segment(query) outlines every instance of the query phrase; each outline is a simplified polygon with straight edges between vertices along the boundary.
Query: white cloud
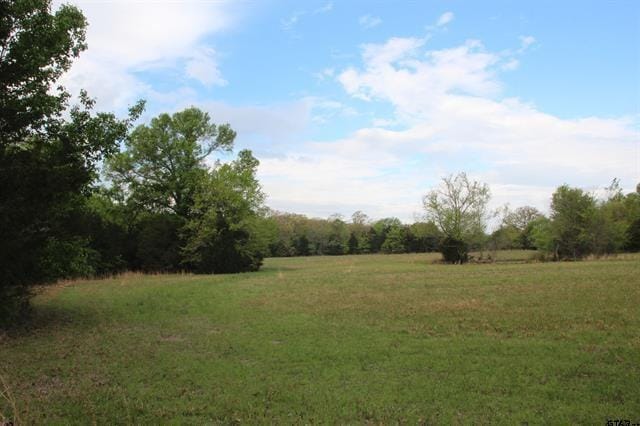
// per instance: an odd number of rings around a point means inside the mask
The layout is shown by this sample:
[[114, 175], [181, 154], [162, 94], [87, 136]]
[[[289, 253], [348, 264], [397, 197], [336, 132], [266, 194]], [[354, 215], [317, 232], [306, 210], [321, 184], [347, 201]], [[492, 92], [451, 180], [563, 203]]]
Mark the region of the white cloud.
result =
[[495, 78], [493, 66], [500, 61], [500, 56], [485, 51], [480, 41], [471, 40], [460, 46], [454, 48], [425, 52], [421, 51], [425, 39], [409, 38], [393, 38], [380, 45], [364, 45], [362, 54], [364, 69], [360, 71], [350, 67], [337, 77], [348, 94], [363, 99], [375, 99], [388, 101], [397, 108], [399, 113], [419, 116], [424, 113], [424, 109], [433, 107], [444, 93], [458, 92], [476, 96], [487, 96], [499, 92], [500, 84]]
[[382, 18], [372, 16], [368, 14], [367, 15], [361, 16], [358, 21], [361, 27], [365, 29], [368, 29], [373, 28], [381, 24], [382, 22]]
[[[199, 106], [209, 112], [213, 122], [218, 123], [229, 123], [238, 134], [239, 142], [242, 147], [264, 150], [276, 150], [283, 147], [282, 144], [291, 142], [292, 138], [299, 137], [306, 127], [310, 120], [312, 107], [309, 101], [302, 100], [294, 102], [272, 105], [234, 106], [221, 102], [211, 102], [199, 103]], [[188, 105], [182, 105], [179, 109]]]
[[454, 14], [449, 11], [444, 13], [438, 18], [436, 25], [438, 26], [442, 26], [446, 25], [451, 22], [454, 18]]
[[[81, 88], [87, 89], [90, 95], [97, 97], [100, 108], [113, 109], [123, 108], [123, 102], [150, 94], [150, 88], [136, 76], [136, 72], [165, 67], [172, 68], [186, 67], [182, 70], [187, 76], [195, 78], [208, 85], [221, 84], [224, 80], [215, 61], [212, 49], [203, 44], [205, 37], [229, 28], [233, 22], [230, 4], [221, 2], [181, 1], [132, 2], [124, 0], [104, 2], [84, 0], [69, 1], [82, 10], [88, 21], [87, 42], [89, 47], [74, 64], [70, 72], [61, 81], [75, 94]], [[55, 1], [53, 7], [57, 8], [63, 1]]]
[[[425, 50], [425, 40], [416, 38], [393, 38], [384, 43], [362, 46], [362, 65], [345, 70], [336, 76], [348, 95], [391, 105], [396, 112], [384, 120], [376, 119], [373, 127], [360, 129], [346, 138], [323, 143], [309, 141], [292, 148], [286, 156], [264, 161], [260, 168], [260, 175], [273, 207], [321, 216], [334, 212], [346, 214], [361, 208], [373, 217], [395, 215], [408, 222], [421, 210], [420, 197], [443, 176], [466, 170], [472, 177], [489, 183], [492, 189], [494, 208], [508, 202], [515, 206], [529, 204], [546, 211], [552, 191], [562, 183], [589, 188], [605, 185], [614, 177], [619, 177], [629, 189], [640, 179], [640, 168], [638, 118], [589, 118], [564, 119], [546, 113], [518, 98], [501, 98], [500, 69], [516, 68], [513, 56], [487, 51], [479, 41], [470, 41], [450, 49]], [[531, 45], [530, 39], [522, 44]]]
[[521, 46], [521, 50], [523, 50], [527, 48], [531, 45], [536, 41], [534, 37], [532, 36], [520, 36]]
[[215, 58], [215, 52], [213, 49], [205, 48], [200, 48], [194, 52], [192, 57], [187, 61], [186, 68], [186, 75], [197, 80], [206, 86], [223, 86], [227, 85], [227, 81], [222, 76]]

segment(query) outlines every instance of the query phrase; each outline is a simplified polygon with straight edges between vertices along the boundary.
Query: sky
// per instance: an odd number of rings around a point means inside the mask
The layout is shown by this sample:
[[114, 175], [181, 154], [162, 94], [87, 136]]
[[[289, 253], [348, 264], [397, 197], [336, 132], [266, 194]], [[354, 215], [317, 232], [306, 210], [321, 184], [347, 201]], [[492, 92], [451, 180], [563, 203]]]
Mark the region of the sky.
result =
[[270, 208], [325, 218], [336, 212], [348, 218], [359, 209], [373, 218], [396, 217], [409, 223], [423, 216], [422, 197], [445, 177], [465, 171], [471, 178], [488, 184], [492, 194], [491, 207], [531, 205], [547, 212], [552, 192], [563, 183], [597, 192], [617, 177], [628, 192], [640, 181], [640, 1], [385, 1], [309, 1], [239, 0], [230, 2], [199, 0], [167, 1], [73, 0], [89, 20], [88, 48], [61, 80], [73, 94], [84, 88], [97, 100], [97, 108], [122, 115], [138, 98], [148, 101], [142, 123], [163, 112], [176, 112], [193, 105], [209, 112], [214, 123], [229, 123], [238, 132], [235, 151], [249, 148], [260, 161], [258, 175]]

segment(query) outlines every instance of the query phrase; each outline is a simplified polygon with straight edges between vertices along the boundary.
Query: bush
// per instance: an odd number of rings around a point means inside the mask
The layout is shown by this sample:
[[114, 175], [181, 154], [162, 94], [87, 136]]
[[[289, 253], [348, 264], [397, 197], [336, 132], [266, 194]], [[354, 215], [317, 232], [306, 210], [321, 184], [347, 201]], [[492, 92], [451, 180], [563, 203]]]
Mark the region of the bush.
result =
[[446, 238], [441, 241], [440, 246], [440, 250], [443, 256], [443, 260], [447, 263], [458, 264], [467, 263], [469, 259], [469, 248], [467, 244], [463, 241], [452, 238]]

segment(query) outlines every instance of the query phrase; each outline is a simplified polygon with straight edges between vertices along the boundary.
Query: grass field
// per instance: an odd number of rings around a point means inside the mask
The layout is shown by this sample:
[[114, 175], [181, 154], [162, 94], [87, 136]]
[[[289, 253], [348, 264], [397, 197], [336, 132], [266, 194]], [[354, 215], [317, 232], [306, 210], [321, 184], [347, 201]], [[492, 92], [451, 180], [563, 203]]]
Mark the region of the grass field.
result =
[[166, 275], [150, 276], [131, 274], [108, 280], [74, 282], [46, 288], [35, 299], [36, 317], [29, 329], [3, 336], [0, 342], [0, 371], [6, 393], [0, 404], [3, 416], [27, 423], [246, 423], [503, 423], [562, 423], [605, 424], [608, 419], [626, 419], [640, 424], [640, 257], [629, 256], [603, 261], [450, 265], [432, 264], [433, 256], [418, 254], [268, 259], [260, 272], [225, 276]]

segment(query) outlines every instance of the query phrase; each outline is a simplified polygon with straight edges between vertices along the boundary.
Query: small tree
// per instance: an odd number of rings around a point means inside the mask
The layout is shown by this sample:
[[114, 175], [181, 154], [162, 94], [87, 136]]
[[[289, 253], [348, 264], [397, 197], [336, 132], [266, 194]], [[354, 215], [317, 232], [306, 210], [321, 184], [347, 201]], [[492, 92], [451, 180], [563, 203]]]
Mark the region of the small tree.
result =
[[464, 172], [457, 175], [443, 178], [440, 187], [431, 191], [423, 197], [423, 203], [428, 219], [433, 221], [444, 235], [441, 246], [441, 251], [446, 262], [453, 263], [465, 263], [468, 258], [469, 245], [484, 235], [484, 230], [486, 226], [487, 212], [487, 207], [490, 197], [490, 193], [488, 185], [474, 181], [470, 181]]
[[555, 257], [566, 259], [578, 259], [594, 251], [594, 224], [596, 219], [597, 209], [596, 199], [591, 195], [578, 188], [572, 188], [567, 185], [558, 187], [552, 197], [551, 210], [551, 228], [555, 246]]
[[402, 253], [406, 252], [406, 244], [407, 234], [406, 229], [402, 226], [393, 226], [386, 235], [385, 240], [380, 249], [385, 253], [390, 253], [395, 254]]
[[[502, 224], [501, 229], [505, 230], [507, 234], [512, 234], [510, 236], [515, 237], [509, 242], [514, 248], [531, 249], [533, 246], [531, 239], [532, 222], [541, 217], [542, 217], [542, 213], [534, 207], [528, 206], [523, 206], [511, 211], [508, 206], [504, 206], [503, 213]], [[516, 235], [514, 235], [511, 231], [516, 231]]]

